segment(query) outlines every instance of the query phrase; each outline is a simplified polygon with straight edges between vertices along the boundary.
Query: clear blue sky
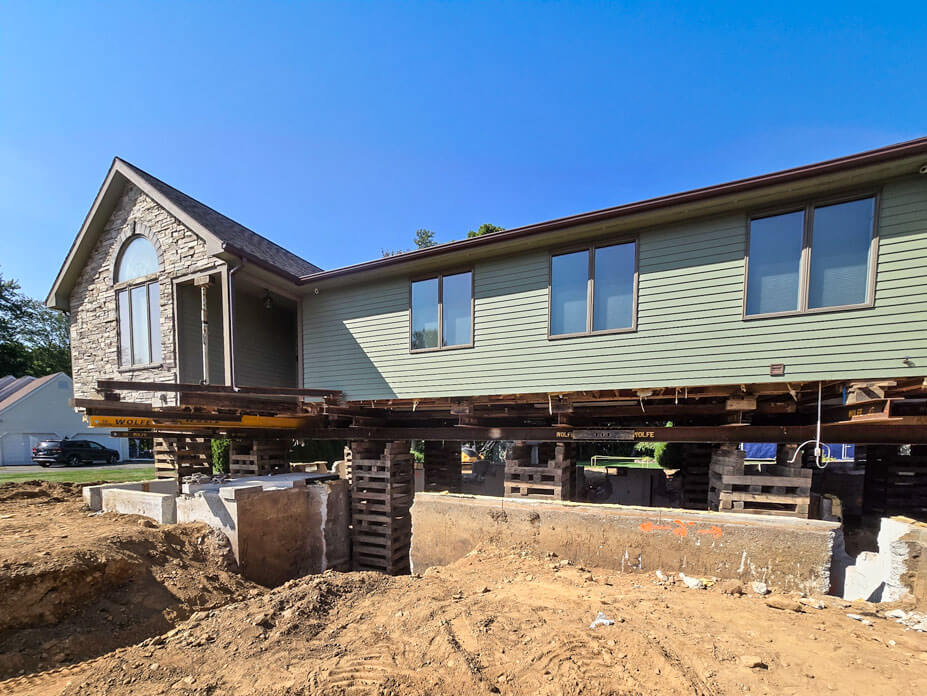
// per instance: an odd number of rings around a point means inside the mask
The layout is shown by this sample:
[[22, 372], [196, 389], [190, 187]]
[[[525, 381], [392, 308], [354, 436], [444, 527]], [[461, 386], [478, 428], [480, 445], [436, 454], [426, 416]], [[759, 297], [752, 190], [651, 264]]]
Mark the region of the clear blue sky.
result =
[[927, 3], [811, 3], [759, 3], [520, 3], [80, 3], [4, 2], [0, 7], [0, 274], [19, 279], [29, 294], [44, 298], [114, 155], [119, 155], [326, 269], [374, 258], [385, 248], [409, 247], [415, 228], [428, 227], [443, 242], [461, 237], [484, 221], [511, 227], [843, 155], [927, 134]]

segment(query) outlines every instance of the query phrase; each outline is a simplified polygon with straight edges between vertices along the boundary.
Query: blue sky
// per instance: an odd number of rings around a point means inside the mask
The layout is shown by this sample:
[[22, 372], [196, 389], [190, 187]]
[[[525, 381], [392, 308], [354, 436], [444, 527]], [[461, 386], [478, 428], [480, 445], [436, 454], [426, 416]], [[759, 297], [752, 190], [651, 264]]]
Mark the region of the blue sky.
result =
[[744, 3], [432, 3], [98, 3], [29, 2], [0, 4], [0, 274], [19, 279], [29, 294], [44, 298], [114, 155], [119, 155], [326, 269], [378, 257], [382, 248], [408, 248], [416, 228], [429, 227], [441, 242], [460, 238], [484, 221], [511, 227], [843, 155], [927, 134], [927, 65], [922, 38], [927, 34], [927, 3]]

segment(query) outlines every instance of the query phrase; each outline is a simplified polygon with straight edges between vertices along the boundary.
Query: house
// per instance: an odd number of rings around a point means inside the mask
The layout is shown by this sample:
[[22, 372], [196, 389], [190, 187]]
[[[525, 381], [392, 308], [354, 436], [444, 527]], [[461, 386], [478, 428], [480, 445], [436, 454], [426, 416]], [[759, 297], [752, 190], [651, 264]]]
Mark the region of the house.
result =
[[[217, 384], [320, 385], [342, 390], [349, 402], [515, 394], [562, 394], [607, 389], [653, 389], [917, 377], [927, 370], [927, 316], [921, 265], [927, 234], [927, 139], [921, 139], [827, 162], [532, 225], [325, 272], [124, 161], [116, 158], [49, 294], [48, 305], [71, 312], [76, 396], [92, 394], [96, 378], [108, 376], [147, 381], [200, 382], [204, 372], [201, 298], [206, 296], [209, 382]], [[770, 375], [770, 365], [782, 365], [782, 374]]]
[[[70, 312], [75, 388], [78, 400], [94, 398], [100, 378], [149, 386], [122, 390], [119, 399], [164, 407], [179, 403], [174, 383], [231, 386], [225, 402], [248, 410], [239, 388], [326, 388], [339, 401], [304, 405], [313, 418], [295, 426], [300, 437], [371, 441], [419, 439], [429, 442], [489, 439], [566, 443], [603, 439], [712, 443], [825, 441], [864, 444], [927, 444], [921, 420], [927, 413], [927, 281], [921, 269], [927, 253], [927, 137], [833, 160], [549, 221], [324, 271], [123, 160], [115, 159], [48, 296], [47, 305]], [[89, 402], [88, 413], [141, 413], [110, 401], [103, 410]], [[191, 394], [183, 407], [208, 407], [210, 398]], [[449, 456], [433, 447], [435, 459]]]
[[70, 404], [73, 392], [72, 378], [62, 372], [39, 378], [7, 376], [0, 378], [0, 466], [25, 465], [32, 464], [32, 449], [38, 442], [48, 439], [76, 438], [92, 440], [120, 452], [123, 459], [128, 457], [128, 441], [124, 438], [114, 438], [103, 432], [91, 429], [80, 414], [76, 412]]

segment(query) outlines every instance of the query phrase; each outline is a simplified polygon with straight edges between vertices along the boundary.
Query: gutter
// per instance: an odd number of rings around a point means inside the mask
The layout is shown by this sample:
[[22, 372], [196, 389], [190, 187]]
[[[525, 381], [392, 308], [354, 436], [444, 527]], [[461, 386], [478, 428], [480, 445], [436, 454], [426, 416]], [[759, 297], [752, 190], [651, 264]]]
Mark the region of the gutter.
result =
[[300, 277], [252, 255], [233, 245], [222, 241], [221, 248], [222, 252], [227, 252], [239, 258], [243, 264], [246, 260], [251, 264], [273, 273], [278, 276], [295, 284], [299, 284]]
[[927, 155], [927, 137], [925, 137], [835, 159], [725, 183], [565, 217], [468, 239], [443, 244], [371, 261], [299, 277], [296, 282], [301, 285], [414, 261], [439, 255], [527, 237], [579, 225], [599, 222], [750, 191], [766, 187], [845, 171], [912, 156]]

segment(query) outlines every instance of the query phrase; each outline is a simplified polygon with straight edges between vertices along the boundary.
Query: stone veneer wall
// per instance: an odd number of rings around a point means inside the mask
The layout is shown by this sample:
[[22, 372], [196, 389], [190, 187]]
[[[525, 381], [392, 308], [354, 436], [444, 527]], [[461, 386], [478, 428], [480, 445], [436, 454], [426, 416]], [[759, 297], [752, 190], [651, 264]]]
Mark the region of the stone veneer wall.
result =
[[[127, 183], [119, 203], [113, 212], [81, 273], [70, 298], [70, 332], [75, 398], [93, 398], [97, 379], [121, 379], [145, 381], [175, 382], [177, 373], [172, 286], [172, 278], [221, 266], [221, 262], [207, 254], [205, 242], [136, 187]], [[160, 366], [139, 369], [119, 368], [116, 297], [113, 280], [116, 259], [124, 241], [136, 233], [146, 235], [155, 247], [159, 260], [159, 282], [162, 359]], [[123, 393], [124, 400], [172, 405], [176, 402], [173, 394], [147, 392]]]

